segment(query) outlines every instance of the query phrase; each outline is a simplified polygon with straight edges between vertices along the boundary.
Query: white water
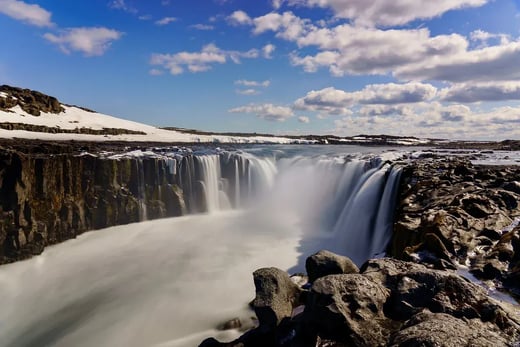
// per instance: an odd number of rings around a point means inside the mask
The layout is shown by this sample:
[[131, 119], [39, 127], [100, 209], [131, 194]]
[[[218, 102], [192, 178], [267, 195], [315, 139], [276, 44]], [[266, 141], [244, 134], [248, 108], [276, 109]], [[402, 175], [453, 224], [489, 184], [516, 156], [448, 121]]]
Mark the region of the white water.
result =
[[[246, 179], [238, 181], [240, 198], [247, 192], [249, 210], [221, 212], [230, 205], [222, 200], [226, 190], [217, 156], [204, 156], [197, 161], [203, 166], [205, 194], [210, 214], [152, 221], [87, 233], [74, 240], [46, 249], [42, 255], [29, 260], [0, 267], [0, 346], [12, 347], [39, 346], [196, 346], [209, 335], [229, 341], [239, 335], [237, 331], [219, 332], [214, 329], [218, 324], [238, 316], [247, 317], [252, 314], [246, 304], [255, 296], [251, 272], [260, 267], [274, 266], [294, 272], [304, 271], [305, 257], [324, 248], [351, 256], [358, 263], [384, 250], [391, 221], [391, 208], [398, 172], [386, 166], [355, 159], [347, 162], [342, 158], [321, 157], [317, 158], [299, 157], [279, 159], [275, 165], [274, 159], [243, 154], [249, 160]], [[243, 162], [232, 167], [246, 172]]]

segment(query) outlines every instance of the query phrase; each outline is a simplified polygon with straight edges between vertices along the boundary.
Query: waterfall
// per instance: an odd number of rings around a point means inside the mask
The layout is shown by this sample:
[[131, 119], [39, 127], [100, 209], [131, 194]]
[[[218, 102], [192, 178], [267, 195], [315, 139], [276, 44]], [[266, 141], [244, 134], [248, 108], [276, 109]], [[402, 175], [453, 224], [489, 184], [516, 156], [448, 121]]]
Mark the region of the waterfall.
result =
[[199, 169], [202, 175], [202, 180], [201, 182], [204, 189], [204, 194], [207, 211], [212, 212], [220, 210], [221, 204], [220, 183], [221, 177], [219, 155], [205, 155], [196, 157], [196, 160], [199, 166]]
[[141, 158], [137, 158], [136, 162], [137, 174], [137, 181], [138, 197], [137, 195], [139, 206], [139, 221], [146, 221], [148, 218], [146, 200], [146, 195], [145, 178], [143, 165], [143, 161]]
[[[384, 252], [391, 236], [394, 205], [400, 174], [400, 170], [388, 164], [384, 164], [377, 158], [369, 160], [353, 158], [297, 157], [280, 160], [278, 164], [278, 174], [275, 178], [274, 185], [264, 198], [270, 210], [268, 214], [274, 215], [280, 211], [284, 214], [292, 214], [310, 238], [314, 239], [323, 238], [325, 242], [315, 242], [337, 253], [349, 256], [357, 263], [361, 264], [368, 259]], [[307, 254], [320, 249], [308, 249]]]
[[124, 158], [117, 173], [122, 196], [132, 203], [138, 198], [139, 205], [128, 204], [136, 220], [138, 211], [142, 220], [174, 215], [158, 213], [166, 208], [187, 210], [191, 216], [164, 219], [109, 228], [101, 232], [92, 232], [47, 250], [41, 255], [23, 262], [5, 265], [0, 273], [0, 346], [56, 345], [65, 346], [195, 346], [208, 336], [232, 339], [227, 331], [214, 331], [215, 327], [232, 317], [251, 317], [247, 307], [253, 288], [251, 273], [260, 267], [275, 266], [293, 273], [304, 271], [306, 257], [323, 248], [350, 257], [358, 264], [385, 251], [391, 233], [394, 204], [400, 177], [399, 169], [373, 155], [354, 153], [360, 149], [328, 146], [268, 148], [258, 146], [242, 151], [193, 152], [184, 150], [145, 152], [135, 151], [130, 155], [105, 158], [110, 161]]
[[[393, 213], [400, 172], [389, 164], [384, 164], [377, 156], [363, 157], [358, 155], [330, 156], [283, 156], [277, 159], [273, 154], [261, 156], [241, 151], [232, 152], [218, 151], [210, 154], [206, 153], [158, 157], [164, 164], [144, 165], [141, 157], [137, 157], [137, 193], [139, 202], [140, 220], [146, 220], [148, 216], [146, 191], [157, 191], [161, 200], [162, 194], [161, 182], [165, 181], [157, 172], [144, 174], [146, 167], [163, 168], [170, 178], [166, 181], [176, 184], [181, 189], [189, 213], [211, 213], [232, 209], [259, 209], [270, 210], [267, 215], [286, 214], [288, 218], [294, 218], [304, 230], [335, 240], [327, 248], [338, 253], [347, 255], [359, 263], [384, 252], [391, 235]], [[157, 187], [146, 187], [145, 177], [156, 177]]]

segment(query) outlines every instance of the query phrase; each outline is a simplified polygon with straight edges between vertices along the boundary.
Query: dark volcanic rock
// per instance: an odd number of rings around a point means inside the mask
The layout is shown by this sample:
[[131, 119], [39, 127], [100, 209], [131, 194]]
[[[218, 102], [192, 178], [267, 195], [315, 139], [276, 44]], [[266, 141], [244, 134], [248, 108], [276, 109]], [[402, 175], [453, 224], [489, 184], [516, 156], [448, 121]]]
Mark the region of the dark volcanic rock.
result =
[[55, 98], [35, 91], [5, 85], [0, 86], [0, 91], [8, 95], [7, 99], [0, 97], [0, 109], [8, 109], [18, 105], [26, 112], [34, 116], [40, 116], [41, 112], [58, 114], [64, 111], [64, 110], [59, 101]]
[[[515, 219], [520, 217], [518, 182], [520, 175], [520, 167], [474, 166], [465, 159], [457, 158], [435, 157], [427, 159], [413, 161], [407, 166], [402, 175], [400, 203], [397, 212], [393, 238], [389, 250], [390, 255], [400, 259], [425, 263], [440, 269], [453, 267], [452, 263], [470, 264], [470, 270], [480, 278], [497, 282], [499, 287], [504, 285], [504, 280], [510, 276], [514, 268], [510, 262], [515, 253], [512, 244], [514, 238], [508, 237], [504, 238]], [[507, 286], [511, 289], [511, 280]], [[518, 287], [513, 291], [520, 291]]]
[[316, 330], [319, 336], [333, 340], [345, 342], [357, 346], [375, 346], [384, 345], [391, 330], [385, 323], [386, 319], [383, 312], [383, 307], [390, 295], [390, 291], [381, 283], [374, 281], [369, 277], [358, 274], [349, 274], [345, 275], [332, 275], [320, 278], [312, 286], [305, 312], [308, 324]]
[[296, 307], [300, 299], [300, 289], [291, 279], [287, 273], [276, 268], [265, 268], [255, 271], [253, 275], [256, 291], [256, 296], [253, 302], [253, 307], [258, 318], [261, 327], [275, 327], [282, 322], [283, 319], [291, 317], [294, 307]]
[[78, 127], [74, 129], [64, 129], [57, 127], [50, 127], [46, 126], [23, 123], [2, 122], [4, 123], [0, 123], [0, 129], [11, 130], [19, 130], [35, 132], [52, 133], [54, 134], [59, 133], [77, 134], [100, 135], [121, 135], [125, 134], [138, 135], [146, 135], [146, 133], [142, 131], [138, 131], [118, 128], [112, 128], [94, 129], [82, 127]]
[[[264, 326], [250, 331], [232, 343], [220, 343], [212, 338], [207, 340], [200, 346], [239, 346], [342, 347], [403, 346], [512, 346], [520, 340], [520, 312], [517, 307], [512, 308], [501, 304], [488, 297], [484, 289], [449, 271], [433, 270], [419, 264], [386, 258], [367, 261], [358, 274], [325, 275], [314, 282], [308, 295], [301, 296], [306, 309], [302, 313], [291, 318], [287, 316], [276, 325]], [[277, 270], [273, 276], [269, 268], [269, 277], [285, 277]]]
[[510, 341], [504, 338], [497, 327], [478, 319], [458, 319], [450, 315], [441, 313], [432, 313], [425, 310], [406, 322], [402, 329], [394, 335], [389, 345], [390, 347], [421, 346], [438, 346], [449, 347], [472, 346], [478, 347], [497, 346], [509, 346]]
[[[165, 162], [154, 158], [137, 159], [125, 158], [110, 160], [91, 155], [82, 155], [60, 147], [58, 152], [38, 153], [24, 152], [3, 148], [0, 154], [0, 264], [23, 259], [42, 252], [45, 246], [58, 243], [75, 237], [85, 231], [140, 221], [145, 218], [151, 219], [183, 215], [185, 209], [183, 192], [177, 184], [177, 177], [171, 174]], [[44, 146], [37, 151], [46, 151]]]
[[326, 275], [358, 273], [359, 271], [358, 267], [347, 257], [341, 256], [325, 250], [322, 250], [307, 258], [305, 266], [309, 277], [309, 282], [313, 282], [317, 279]]

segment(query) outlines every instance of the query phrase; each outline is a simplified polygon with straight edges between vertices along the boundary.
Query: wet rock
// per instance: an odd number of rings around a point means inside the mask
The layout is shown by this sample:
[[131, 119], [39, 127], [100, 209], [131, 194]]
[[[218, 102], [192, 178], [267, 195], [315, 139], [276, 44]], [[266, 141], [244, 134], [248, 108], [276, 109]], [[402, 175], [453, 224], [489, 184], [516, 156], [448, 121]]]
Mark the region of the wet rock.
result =
[[358, 267], [347, 257], [341, 256], [325, 250], [322, 250], [307, 258], [305, 266], [309, 277], [309, 282], [313, 282], [318, 278], [334, 274], [347, 274], [358, 273], [359, 271]]
[[238, 329], [242, 327], [242, 323], [240, 319], [241, 318], [234, 318], [218, 326], [218, 329], [221, 330], [227, 330]]
[[318, 338], [315, 346], [318, 347], [350, 347], [346, 345], [346, 344], [331, 340], [323, 339], [319, 337]]

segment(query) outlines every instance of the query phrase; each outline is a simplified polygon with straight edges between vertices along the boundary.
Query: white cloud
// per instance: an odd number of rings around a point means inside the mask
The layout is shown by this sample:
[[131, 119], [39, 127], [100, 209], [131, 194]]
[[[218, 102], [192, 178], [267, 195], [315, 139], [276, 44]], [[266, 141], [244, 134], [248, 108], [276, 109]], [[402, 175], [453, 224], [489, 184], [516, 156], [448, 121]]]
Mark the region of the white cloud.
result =
[[470, 37], [471, 41], [478, 42], [479, 44], [479, 48], [486, 47], [489, 45], [490, 41], [497, 41], [501, 44], [504, 45], [509, 43], [511, 39], [510, 35], [501, 33], [499, 34], [495, 34], [480, 30], [477, 30], [470, 33]]
[[275, 45], [271, 44], [266, 44], [262, 49], [263, 54], [264, 58], [268, 59], [272, 59], [272, 53], [275, 51], [276, 47]]
[[189, 27], [197, 30], [206, 31], [214, 30], [214, 26], [206, 24], [193, 24], [195, 25], [192, 25]]
[[272, 7], [276, 10], [278, 10], [281, 6], [284, 1], [285, 0], [272, 0]]
[[317, 52], [303, 56], [297, 50], [290, 55], [291, 64], [302, 67], [307, 72], [315, 72], [321, 68], [328, 68], [332, 76], [359, 75], [392, 75], [401, 80], [434, 80], [455, 82], [510, 80], [520, 79], [520, 40], [512, 42], [506, 34], [492, 34], [481, 31], [473, 32], [473, 42], [485, 40], [487, 45], [494, 39], [496, 45], [470, 50], [470, 43], [467, 38], [459, 34], [439, 35], [433, 37], [427, 28], [413, 29], [391, 29], [385, 30], [369, 27], [362, 27], [351, 24], [341, 24], [330, 28], [317, 26], [307, 19], [301, 19], [289, 11], [282, 14], [270, 13], [252, 20], [252, 33], [257, 34], [273, 31], [276, 37], [294, 42], [299, 49], [314, 48]]
[[465, 105], [451, 105], [445, 106], [436, 102], [431, 103], [414, 105], [410, 106], [410, 112], [402, 113], [397, 112], [392, 115], [381, 116], [370, 114], [349, 116], [335, 121], [337, 135], [354, 135], [362, 133], [375, 134], [384, 134], [433, 138], [470, 139], [495, 140], [510, 138], [518, 138], [520, 134], [520, 107], [502, 107], [483, 112], [475, 112]]
[[351, 108], [357, 105], [383, 105], [376, 107], [367, 107], [362, 109], [362, 113], [378, 115], [388, 114], [393, 108], [385, 107], [384, 105], [411, 104], [429, 101], [436, 97], [437, 89], [433, 86], [429, 84], [417, 83], [411, 83], [401, 84], [390, 83], [386, 84], [381, 84], [367, 85], [363, 90], [352, 92], [348, 92], [331, 87], [316, 91], [309, 92], [306, 96], [295, 101], [294, 106], [298, 109], [319, 112], [331, 115], [348, 115], [352, 113]]
[[250, 24], [254, 25], [253, 34], [261, 34], [268, 31], [273, 31], [277, 33], [276, 36], [287, 40], [294, 41], [305, 34], [307, 29], [310, 24], [309, 20], [302, 19], [296, 16], [291, 12], [285, 12], [281, 14], [273, 12], [263, 16], [255, 18], [247, 23], [243, 24]]
[[53, 26], [51, 19], [52, 14], [48, 11], [36, 4], [28, 4], [22, 1], [12, 0], [0, 0], [0, 12], [12, 18], [35, 26], [42, 27], [49, 27]]
[[74, 51], [82, 52], [85, 56], [98, 56], [103, 55], [113, 42], [121, 38], [123, 33], [115, 30], [102, 27], [84, 27], [80, 28], [72, 28], [61, 31], [58, 35], [47, 33], [44, 36], [45, 39], [59, 46], [62, 51], [68, 54]]
[[305, 5], [312, 7], [316, 6], [324, 8], [331, 8], [337, 17], [345, 18], [353, 20], [357, 25], [368, 26], [393, 26], [406, 24], [417, 19], [428, 19], [437, 17], [448, 11], [471, 7], [478, 7], [486, 4], [489, 0], [393, 0], [391, 1], [385, 0], [290, 0], [289, 4]]
[[294, 105], [296, 109], [319, 112], [331, 115], [346, 115], [351, 114], [349, 107], [354, 105], [356, 101], [356, 97], [352, 93], [348, 93], [344, 91], [330, 87], [317, 91], [310, 91], [306, 96], [295, 101]]
[[359, 110], [359, 114], [365, 116], [381, 116], [402, 115], [408, 115], [413, 114], [413, 108], [409, 105], [398, 105], [380, 104], [378, 105], [370, 105], [364, 106]]
[[412, 103], [416, 103], [431, 100], [436, 96], [437, 90], [434, 86], [429, 84], [410, 82], [412, 83], [400, 84], [390, 83], [369, 85], [359, 92], [358, 98], [358, 102], [364, 104], [391, 104]]
[[161, 19], [156, 21], [155, 24], [158, 25], [162, 26], [167, 25], [173, 22], [177, 21], [177, 18], [173, 17], [165, 17]]
[[299, 118], [298, 116], [298, 122], [306, 124], [311, 122], [310, 121], [309, 117], [304, 116], [300, 116]]
[[181, 52], [173, 54], [152, 54], [150, 61], [151, 65], [161, 66], [169, 71], [173, 75], [182, 74], [186, 68], [193, 73], [207, 71], [211, 69], [213, 64], [225, 64], [229, 58], [234, 64], [239, 64], [242, 58], [257, 58], [259, 55], [258, 50], [254, 49], [245, 52], [235, 51], [228, 51], [220, 49], [214, 44], [208, 44], [202, 48], [201, 52]]
[[250, 18], [248, 14], [243, 11], [239, 10], [237, 10], [227, 17], [227, 21], [232, 25], [238, 26], [239, 25], [248, 25], [252, 23], [252, 19]]
[[501, 45], [483, 48], [471, 51], [462, 51], [453, 54], [446, 59], [441, 59], [429, 58], [422, 62], [418, 62], [397, 68], [394, 74], [401, 79], [428, 80], [437, 80], [455, 82], [480, 81], [503, 81], [520, 79], [520, 41], [516, 41]]
[[164, 71], [159, 69], [151, 69], [149, 72], [150, 75], [155, 76], [159, 76], [164, 74]]
[[234, 108], [229, 110], [229, 112], [234, 113], [250, 113], [254, 114], [259, 118], [269, 121], [285, 122], [288, 119], [294, 116], [293, 110], [289, 107], [273, 105], [274, 104], [250, 104], [250, 105]]
[[245, 95], [249, 96], [261, 94], [260, 93], [258, 90], [251, 88], [249, 89], [242, 89], [236, 90], [236, 93], [241, 95]]
[[465, 52], [468, 46], [467, 40], [463, 37], [456, 34], [431, 37], [428, 29], [396, 30], [384, 30], [355, 27], [344, 23], [331, 29], [311, 27], [307, 29], [307, 33], [295, 39], [299, 47], [315, 46], [321, 51], [317, 54], [303, 57], [293, 54], [291, 58], [293, 64], [301, 66], [308, 72], [313, 72], [322, 67], [328, 67], [331, 73], [336, 76], [342, 76], [346, 74], [388, 74], [399, 68], [415, 64], [420, 65], [429, 60], [442, 61], [448, 61], [455, 55]]
[[350, 24], [341, 24], [331, 28], [316, 26], [311, 21], [297, 17], [291, 12], [286, 12], [282, 14], [272, 13], [252, 19], [253, 34], [261, 34], [272, 30], [276, 37], [293, 42], [300, 48], [315, 47], [318, 51], [312, 55], [301, 56], [298, 52], [291, 53], [291, 61], [294, 66], [302, 66], [306, 72], [314, 72], [323, 67], [328, 68], [333, 76], [343, 76], [347, 74], [389, 74], [400, 68], [404, 68], [415, 64], [424, 66], [428, 61], [440, 62], [444, 61], [449, 62], [453, 57], [466, 52], [469, 46], [468, 39], [457, 34], [432, 36], [427, 28], [415, 29], [385, 30], [361, 27]]
[[152, 19], [153, 17], [150, 15], [142, 15], [137, 18], [140, 20], [147, 21]]
[[520, 100], [520, 81], [508, 81], [504, 82], [493, 82], [483, 83], [457, 84], [444, 89], [440, 92], [442, 100], [447, 101], [466, 103], [472, 103], [486, 101], [497, 101]]
[[111, 0], [108, 6], [114, 9], [118, 9], [129, 13], [136, 14], [138, 13], [137, 9], [136, 9], [133, 7], [128, 5], [125, 0]]
[[268, 87], [270, 84], [270, 80], [260, 81], [242, 80], [238, 80], [234, 82], [237, 85], [241, 85], [247, 87]]

